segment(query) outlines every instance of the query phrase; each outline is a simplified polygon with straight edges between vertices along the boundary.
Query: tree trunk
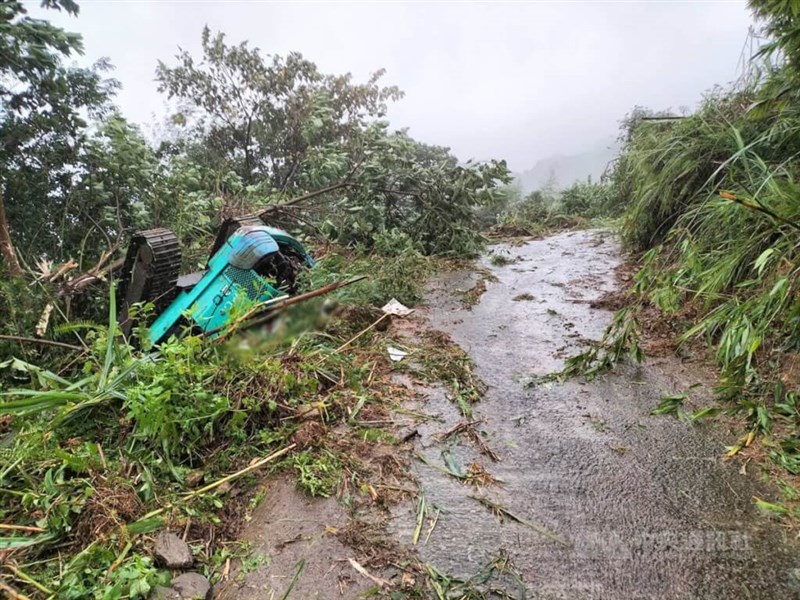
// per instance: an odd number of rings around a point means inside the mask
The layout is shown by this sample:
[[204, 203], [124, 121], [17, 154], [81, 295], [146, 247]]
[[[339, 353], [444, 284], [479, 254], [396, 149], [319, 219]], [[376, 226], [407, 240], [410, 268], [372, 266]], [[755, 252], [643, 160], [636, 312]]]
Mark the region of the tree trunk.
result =
[[18, 260], [16, 251], [11, 239], [6, 216], [3, 195], [2, 187], [0, 187], [0, 253], [8, 271], [13, 276], [20, 276], [23, 274], [22, 269]]

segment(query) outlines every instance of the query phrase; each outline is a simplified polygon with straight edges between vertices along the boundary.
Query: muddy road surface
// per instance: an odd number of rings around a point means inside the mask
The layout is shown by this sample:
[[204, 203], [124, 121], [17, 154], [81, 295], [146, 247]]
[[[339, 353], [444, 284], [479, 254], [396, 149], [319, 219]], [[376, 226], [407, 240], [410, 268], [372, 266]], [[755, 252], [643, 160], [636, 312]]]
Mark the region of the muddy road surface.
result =
[[[494, 463], [463, 437], [447, 445], [432, 436], [462, 419], [455, 407], [434, 394], [426, 410], [437, 411], [447, 422], [422, 425], [419, 448], [429, 462], [442, 464], [445, 451], [450, 465], [481, 464], [503, 484], [470, 490], [462, 483], [419, 461], [414, 466], [427, 502], [443, 511], [427, 543], [418, 547], [423, 560], [450, 574], [468, 577], [493, 557], [505, 551], [526, 583], [529, 599], [655, 599], [800, 598], [797, 574], [800, 558], [791, 536], [754, 510], [752, 498], [772, 495], [739, 463], [722, 461], [725, 445], [724, 432], [649, 413], [665, 393], [674, 393], [698, 382], [698, 368], [671, 358], [651, 361], [641, 368], [622, 369], [588, 383], [580, 381], [530, 386], [531, 378], [561, 369], [564, 358], [581, 350], [583, 339], [599, 339], [612, 313], [591, 308], [590, 302], [615, 287], [613, 274], [620, 252], [612, 237], [596, 232], [569, 232], [518, 247], [495, 246], [483, 263], [495, 276], [477, 305], [468, 311], [453, 296], [452, 289], [473, 285], [475, 273], [454, 273], [436, 282], [429, 297], [427, 315], [432, 327], [446, 331], [473, 359], [489, 390], [473, 412], [487, 444], [501, 459]], [[538, 531], [507, 517], [501, 521], [474, 497], [483, 497], [542, 528]], [[397, 515], [397, 534], [409, 544], [414, 520], [414, 510]]]
[[[440, 435], [465, 418], [440, 386], [418, 386], [419, 400], [413, 409], [434, 417], [418, 423], [414, 450], [422, 458], [411, 461], [427, 509], [420, 525], [418, 504], [407, 502], [393, 509], [388, 535], [405, 547], [414, 547], [421, 561], [453, 577], [467, 579], [482, 571], [494, 558], [507, 557], [505, 580], [489, 584], [506, 592], [509, 598], [587, 600], [800, 599], [800, 551], [792, 533], [760, 515], [754, 507], [753, 497], [772, 499], [775, 493], [760, 481], [755, 467], [722, 460], [726, 444], [733, 440], [716, 424], [692, 425], [672, 417], [649, 414], [663, 395], [709, 383], [708, 373], [675, 357], [650, 358], [643, 367], [623, 366], [590, 382], [574, 379], [561, 383], [532, 384], [537, 377], [562, 369], [566, 358], [586, 349], [586, 340], [600, 339], [613, 313], [591, 307], [590, 303], [615, 288], [614, 271], [620, 259], [619, 248], [611, 236], [600, 232], [570, 232], [518, 246], [498, 245], [481, 262], [489, 274], [485, 291], [471, 308], [464, 304], [465, 292], [479, 285], [488, 274], [472, 271], [445, 273], [433, 282], [413, 326], [444, 331], [473, 358], [477, 372], [488, 387], [484, 397], [472, 408], [483, 449], [468, 435]], [[353, 570], [348, 560], [354, 551], [326, 538], [326, 529], [341, 527], [348, 518], [345, 510], [333, 500], [315, 502], [302, 499], [283, 481], [277, 502], [265, 501], [244, 532], [269, 561], [228, 588], [220, 598], [281, 598], [299, 558], [308, 563], [290, 598], [358, 598], [371, 584]], [[447, 469], [468, 473], [471, 465], [484, 485], [474, 486], [446, 474]]]

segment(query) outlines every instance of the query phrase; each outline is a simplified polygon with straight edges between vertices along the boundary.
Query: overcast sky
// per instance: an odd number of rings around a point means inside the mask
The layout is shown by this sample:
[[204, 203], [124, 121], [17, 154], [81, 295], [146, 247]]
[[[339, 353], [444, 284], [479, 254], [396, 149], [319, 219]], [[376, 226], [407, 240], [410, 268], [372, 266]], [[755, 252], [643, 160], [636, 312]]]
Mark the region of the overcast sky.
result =
[[387, 68], [384, 83], [398, 85], [407, 96], [390, 109], [389, 119], [394, 127], [409, 127], [412, 135], [423, 141], [449, 146], [462, 159], [505, 158], [516, 172], [529, 168], [539, 159], [558, 154], [573, 154], [615, 137], [618, 122], [633, 105], [661, 108], [695, 107], [706, 89], [733, 80], [751, 20], [744, 1], [534, 2], [326, 2], [281, 3], [246, 1], [141, 1], [79, 0], [80, 14], [76, 19], [37, 8], [38, 2], [29, 4], [32, 15], [43, 16], [84, 37], [86, 62], [108, 56], [116, 67], [114, 75], [124, 85], [118, 100], [127, 118], [145, 125], [164, 118], [164, 99], [157, 93], [154, 72], [158, 59], [171, 63], [178, 47], [198, 52], [203, 25], [225, 32], [231, 42], [247, 40], [269, 54], [299, 50], [327, 73], [351, 72], [361, 80], [379, 68]]

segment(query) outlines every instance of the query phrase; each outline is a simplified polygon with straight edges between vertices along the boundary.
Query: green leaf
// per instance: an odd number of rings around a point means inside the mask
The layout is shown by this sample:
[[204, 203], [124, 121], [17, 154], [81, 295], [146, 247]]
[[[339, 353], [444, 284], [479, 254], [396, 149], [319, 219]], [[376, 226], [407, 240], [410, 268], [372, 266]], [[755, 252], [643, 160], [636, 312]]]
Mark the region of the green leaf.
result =
[[717, 407], [705, 407], [691, 413], [689, 418], [692, 422], [696, 422], [706, 418], [711, 417], [718, 415], [722, 411]]
[[163, 519], [156, 517], [148, 519], [142, 519], [129, 524], [125, 527], [129, 534], [146, 534], [157, 530], [163, 527], [165, 523]]
[[754, 266], [759, 276], [762, 275], [764, 270], [768, 264], [771, 258], [776, 252], [776, 248], [769, 248], [760, 254], [754, 263]]
[[448, 470], [455, 476], [459, 478], [464, 478], [463, 472], [453, 456], [449, 450], [443, 450], [442, 453], [442, 457], [445, 463]]
[[33, 537], [0, 537], [0, 550], [6, 550], [24, 548], [47, 543], [55, 540], [58, 536], [53, 533], [43, 533]]
[[663, 415], [672, 414], [677, 416], [681, 407], [687, 396], [684, 394], [678, 394], [674, 395], [669, 395], [662, 397], [658, 405], [649, 412], [654, 415]]
[[98, 389], [102, 389], [105, 385], [110, 373], [113, 363], [114, 353], [116, 342], [117, 323], [115, 286], [112, 284], [109, 288], [109, 323], [107, 333], [107, 342], [105, 360], [98, 384]]
[[792, 512], [787, 507], [765, 501], [759, 498], [755, 498], [755, 504], [757, 508], [768, 513], [781, 516], [790, 514]]

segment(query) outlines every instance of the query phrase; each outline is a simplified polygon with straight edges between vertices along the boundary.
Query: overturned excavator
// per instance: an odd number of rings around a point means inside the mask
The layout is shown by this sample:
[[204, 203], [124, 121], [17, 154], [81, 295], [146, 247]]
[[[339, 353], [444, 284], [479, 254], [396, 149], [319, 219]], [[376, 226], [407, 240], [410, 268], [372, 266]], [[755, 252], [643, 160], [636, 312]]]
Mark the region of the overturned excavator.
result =
[[264, 224], [258, 215], [225, 220], [219, 231], [204, 270], [180, 276], [181, 250], [174, 232], [161, 228], [138, 232], [133, 236], [127, 252], [117, 291], [118, 320], [124, 335], [129, 335], [134, 325], [132, 306], [138, 303], [154, 303], [156, 319], [146, 324], [149, 343], [156, 344], [187, 327], [195, 332], [212, 335], [223, 330], [242, 306], [261, 303], [295, 294], [298, 275], [302, 269], [314, 266], [313, 259], [301, 243], [285, 231]]

